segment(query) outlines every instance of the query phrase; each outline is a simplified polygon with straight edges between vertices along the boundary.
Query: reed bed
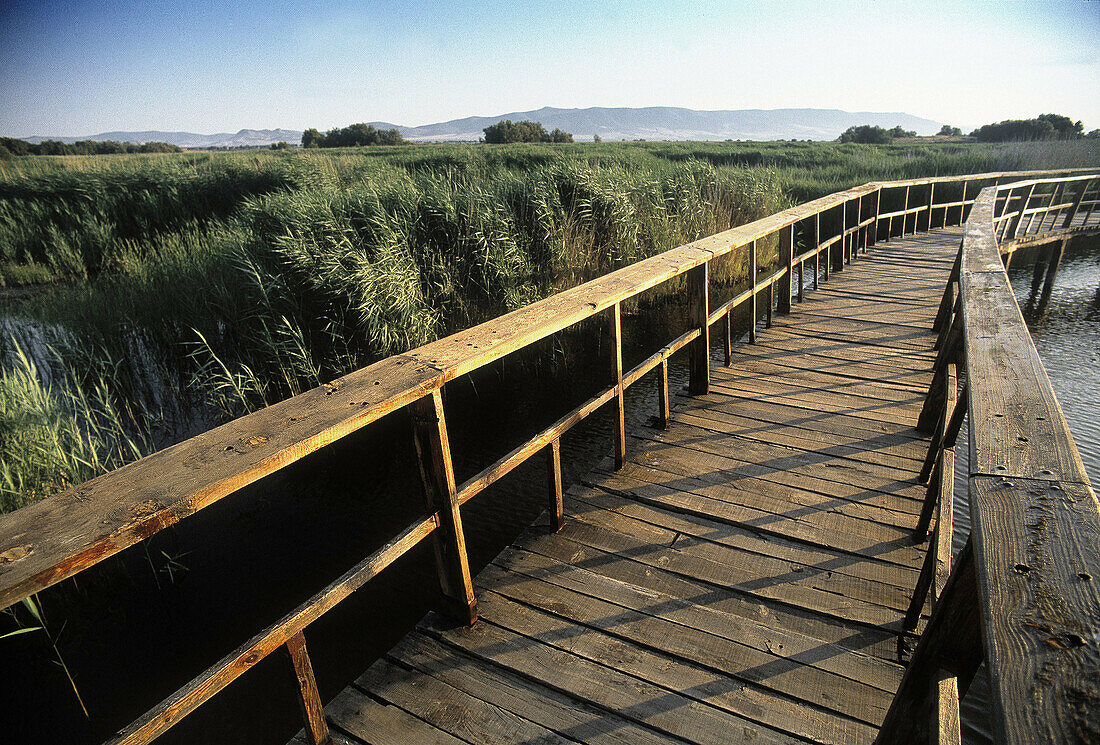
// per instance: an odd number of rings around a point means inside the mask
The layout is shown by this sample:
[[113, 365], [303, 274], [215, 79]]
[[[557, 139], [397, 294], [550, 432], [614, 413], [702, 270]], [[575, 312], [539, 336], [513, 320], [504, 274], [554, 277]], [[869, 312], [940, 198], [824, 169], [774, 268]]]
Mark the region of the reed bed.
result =
[[[495, 146], [433, 145], [322, 151], [24, 158], [0, 162], [0, 282], [11, 285], [43, 284], [29, 298], [5, 301], [0, 314], [7, 328], [0, 385], [0, 511], [13, 508], [235, 416], [297, 393], [384, 356], [412, 348], [643, 258], [802, 201], [868, 180], [982, 171], [1099, 164], [1100, 146], [1085, 142], [1004, 145], [870, 146], [815, 143], [625, 143]], [[744, 262], [734, 257], [712, 270], [719, 286], [743, 282]], [[31, 343], [51, 328], [48, 343]]]

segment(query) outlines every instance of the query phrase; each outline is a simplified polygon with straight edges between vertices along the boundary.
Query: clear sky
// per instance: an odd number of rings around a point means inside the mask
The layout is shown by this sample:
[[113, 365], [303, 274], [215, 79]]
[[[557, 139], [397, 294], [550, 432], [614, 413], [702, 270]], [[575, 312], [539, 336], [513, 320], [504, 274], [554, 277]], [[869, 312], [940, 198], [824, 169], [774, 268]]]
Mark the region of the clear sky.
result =
[[900, 111], [969, 128], [988, 122], [1055, 112], [1083, 120], [1087, 129], [1100, 128], [1100, 3], [1094, 0], [985, 2], [764, 1], [555, 2], [290, 2], [69, 2], [0, 0], [0, 135], [84, 135], [113, 130], [180, 130], [207, 133], [253, 128], [328, 128], [366, 120], [413, 126], [470, 115], [491, 115], [550, 106], [564, 107], [669, 105], [701, 109], [816, 107], [863, 111]]

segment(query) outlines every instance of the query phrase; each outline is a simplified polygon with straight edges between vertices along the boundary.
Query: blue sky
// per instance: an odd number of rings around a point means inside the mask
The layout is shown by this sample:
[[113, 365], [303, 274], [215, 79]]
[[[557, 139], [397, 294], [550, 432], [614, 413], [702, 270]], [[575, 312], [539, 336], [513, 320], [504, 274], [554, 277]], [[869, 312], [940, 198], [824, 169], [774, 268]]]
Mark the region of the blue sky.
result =
[[0, 135], [87, 135], [112, 130], [236, 131], [241, 128], [322, 128], [377, 120], [409, 125], [552, 106], [566, 107], [671, 105], [700, 109], [812, 107], [905, 112], [963, 126], [1056, 111], [1083, 120], [1088, 130], [1100, 125], [1100, 1], [1065, 2], [762, 2], [474, 2], [250, 3], [0, 2]]

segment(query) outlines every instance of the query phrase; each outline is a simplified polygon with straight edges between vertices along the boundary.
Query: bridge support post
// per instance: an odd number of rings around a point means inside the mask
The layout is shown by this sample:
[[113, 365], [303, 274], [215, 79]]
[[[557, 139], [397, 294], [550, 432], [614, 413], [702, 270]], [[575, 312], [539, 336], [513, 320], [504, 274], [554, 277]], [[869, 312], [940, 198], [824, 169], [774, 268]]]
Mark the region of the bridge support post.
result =
[[1038, 307], [1039, 312], [1042, 312], [1049, 301], [1052, 292], [1053, 286], [1068, 240], [1064, 239], [1052, 247], [1046, 270], [1046, 276]]
[[441, 527], [433, 533], [433, 542], [440, 587], [444, 597], [444, 611], [463, 624], [472, 625], [477, 619], [477, 602], [473, 590], [455, 480], [440, 389], [436, 389], [409, 405], [413, 425], [414, 437], [428, 509], [439, 514]]
[[700, 336], [689, 345], [689, 394], [694, 395], [704, 395], [708, 393], [710, 376], [709, 369], [709, 263], [705, 262], [699, 266], [687, 272], [687, 289], [689, 296], [690, 319], [692, 324], [700, 330]]
[[791, 309], [792, 286], [794, 263], [793, 265], [794, 236], [793, 225], [788, 225], [779, 231], [779, 249], [780, 266], [785, 268], [785, 272], [779, 279], [777, 312], [781, 314], [789, 313]]

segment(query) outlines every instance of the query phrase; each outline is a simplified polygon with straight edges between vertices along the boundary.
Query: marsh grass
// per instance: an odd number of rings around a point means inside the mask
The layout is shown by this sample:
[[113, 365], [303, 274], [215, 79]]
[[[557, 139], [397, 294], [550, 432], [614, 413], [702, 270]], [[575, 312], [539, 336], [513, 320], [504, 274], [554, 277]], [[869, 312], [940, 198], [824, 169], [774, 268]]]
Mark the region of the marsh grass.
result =
[[[869, 180], [985, 171], [1100, 164], [1100, 145], [1081, 141], [1002, 145], [841, 145], [825, 143], [624, 143], [492, 146], [441, 145], [288, 152], [17, 158], [0, 162], [0, 282], [53, 282], [49, 289], [4, 306], [9, 325], [39, 333], [58, 328], [44, 347], [8, 342], [0, 385], [2, 510], [12, 509], [229, 418], [300, 392], [380, 358], [431, 341], [625, 265], [803, 201]], [[746, 280], [743, 251], [715, 262], [711, 269], [718, 301]], [[759, 245], [761, 273], [775, 267], [777, 256], [773, 240]], [[656, 292], [672, 295], [681, 284], [673, 280]]]

